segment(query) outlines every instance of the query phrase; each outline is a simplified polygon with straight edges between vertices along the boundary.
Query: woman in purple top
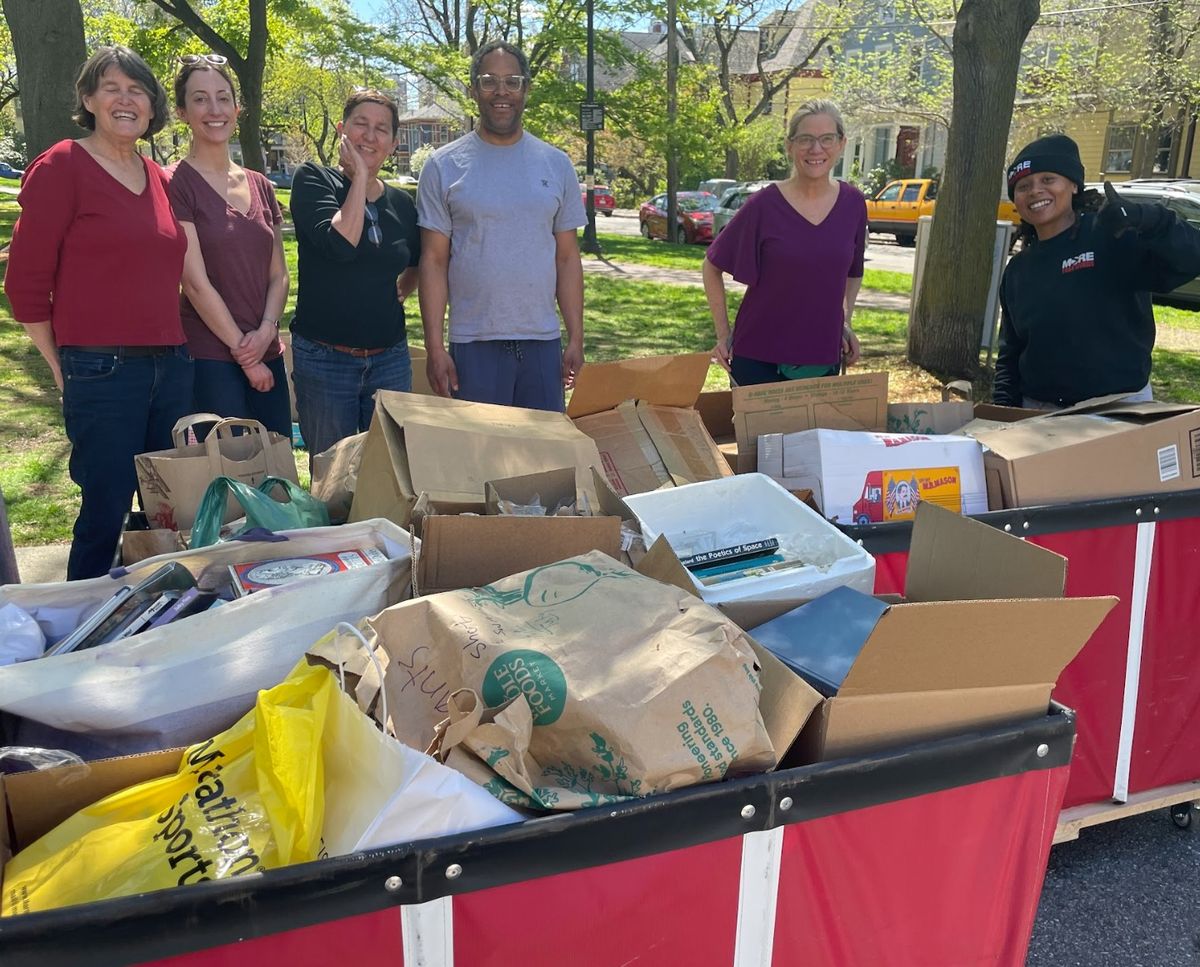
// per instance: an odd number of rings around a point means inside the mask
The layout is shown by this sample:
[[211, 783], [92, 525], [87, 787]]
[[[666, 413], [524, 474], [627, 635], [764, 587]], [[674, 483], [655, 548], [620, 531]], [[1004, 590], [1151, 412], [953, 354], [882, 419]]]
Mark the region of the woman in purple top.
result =
[[[829, 100], [812, 100], [799, 107], [788, 124], [787, 150], [793, 164], [793, 176], [754, 192], [708, 250], [703, 266], [703, 281], [717, 336], [714, 358], [730, 372], [734, 383], [741, 386], [837, 373], [843, 360], [850, 365], [859, 359], [860, 346], [850, 324], [862, 278], [867, 231], [865, 197], [856, 187], [832, 178], [832, 171], [846, 144], [844, 125], [839, 109]], [[731, 335], [723, 272], [748, 285]]]
[[181, 315], [190, 353], [195, 360], [194, 409], [229, 417], [253, 417], [275, 432], [291, 436], [290, 401], [278, 327], [290, 287], [281, 238], [282, 217], [271, 183], [259, 172], [246, 170], [233, 162], [228, 149], [239, 111], [234, 86], [222, 56], [210, 54], [184, 56], [174, 86], [177, 114], [192, 129], [192, 142], [186, 158], [175, 166], [168, 192], [175, 213], [188, 239], [182, 286]]

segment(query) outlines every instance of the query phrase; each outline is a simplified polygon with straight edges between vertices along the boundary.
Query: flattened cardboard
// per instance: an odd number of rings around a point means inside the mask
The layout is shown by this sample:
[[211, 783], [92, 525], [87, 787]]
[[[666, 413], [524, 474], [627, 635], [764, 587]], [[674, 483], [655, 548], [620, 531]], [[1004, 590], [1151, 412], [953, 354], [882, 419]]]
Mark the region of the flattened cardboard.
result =
[[1194, 405], [1100, 399], [977, 436], [986, 449], [985, 466], [996, 473], [1002, 506], [1011, 508], [1191, 489], [1200, 486], [1200, 407]]
[[639, 418], [661, 458], [672, 483], [678, 485], [729, 476], [733, 473], [724, 456], [708, 433], [699, 414], [691, 409], [665, 406], [639, 401], [636, 410]]
[[738, 473], [757, 470], [757, 439], [762, 434], [787, 433], [816, 428], [885, 432], [887, 416], [887, 372], [826, 377], [736, 388], [731, 392], [738, 454]]
[[905, 599], [912, 602], [992, 599], [997, 598], [1056, 598], [1063, 596], [1067, 570], [1067, 559], [1039, 546], [1014, 538], [1002, 531], [930, 503], [921, 503], [916, 512], [906, 571]]
[[573, 419], [611, 410], [627, 400], [642, 400], [664, 406], [691, 408], [696, 401], [706, 380], [710, 364], [710, 353], [631, 358], [610, 362], [589, 364], [577, 375], [574, 389], [566, 413]]
[[458, 515], [440, 514], [423, 518], [421, 546], [416, 565], [416, 593], [424, 595], [462, 588], [483, 586], [513, 574], [596, 550], [617, 558], [620, 554], [620, 520], [615, 517], [535, 517]]

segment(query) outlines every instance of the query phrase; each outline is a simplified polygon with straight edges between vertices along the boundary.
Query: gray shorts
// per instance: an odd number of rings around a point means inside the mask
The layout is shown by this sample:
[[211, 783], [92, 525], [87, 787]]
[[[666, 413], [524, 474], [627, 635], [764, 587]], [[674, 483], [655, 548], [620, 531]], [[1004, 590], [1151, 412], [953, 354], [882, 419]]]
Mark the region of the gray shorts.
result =
[[524, 339], [520, 340], [492, 340], [458, 343], [450, 342], [449, 352], [457, 370], [459, 389], [454, 395], [457, 399], [561, 412], [565, 409], [562, 375], [562, 358], [561, 339], [540, 340]]

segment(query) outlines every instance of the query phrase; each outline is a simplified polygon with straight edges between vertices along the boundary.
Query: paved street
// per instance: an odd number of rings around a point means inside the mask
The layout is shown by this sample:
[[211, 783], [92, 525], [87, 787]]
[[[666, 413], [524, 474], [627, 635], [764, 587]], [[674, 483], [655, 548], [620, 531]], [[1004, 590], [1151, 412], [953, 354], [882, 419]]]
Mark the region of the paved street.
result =
[[[867, 256], [867, 267], [887, 271], [912, 273], [914, 248], [902, 248], [896, 244], [892, 236], [875, 234], [869, 237]], [[632, 209], [617, 209], [611, 217], [597, 215], [597, 232], [633, 236], [640, 235], [637, 211]]]

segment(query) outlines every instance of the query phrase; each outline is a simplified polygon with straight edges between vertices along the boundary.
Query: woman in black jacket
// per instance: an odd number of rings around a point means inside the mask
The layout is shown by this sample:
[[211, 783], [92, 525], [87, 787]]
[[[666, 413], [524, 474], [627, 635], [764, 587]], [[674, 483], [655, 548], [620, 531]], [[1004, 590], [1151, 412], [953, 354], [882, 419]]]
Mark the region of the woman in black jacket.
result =
[[1062, 408], [1098, 396], [1127, 392], [1135, 399], [1152, 399], [1149, 380], [1155, 332], [1150, 293], [1169, 291], [1200, 274], [1200, 233], [1162, 205], [1133, 203], [1105, 183], [1105, 197], [1084, 189], [1083, 168], [1076, 143], [1064, 135], [1051, 135], [1032, 142], [1020, 152], [1008, 170], [1008, 191], [1021, 217], [1022, 250], [1010, 260], [1001, 283], [1002, 318], [993, 397], [998, 404], [1044, 409]]

